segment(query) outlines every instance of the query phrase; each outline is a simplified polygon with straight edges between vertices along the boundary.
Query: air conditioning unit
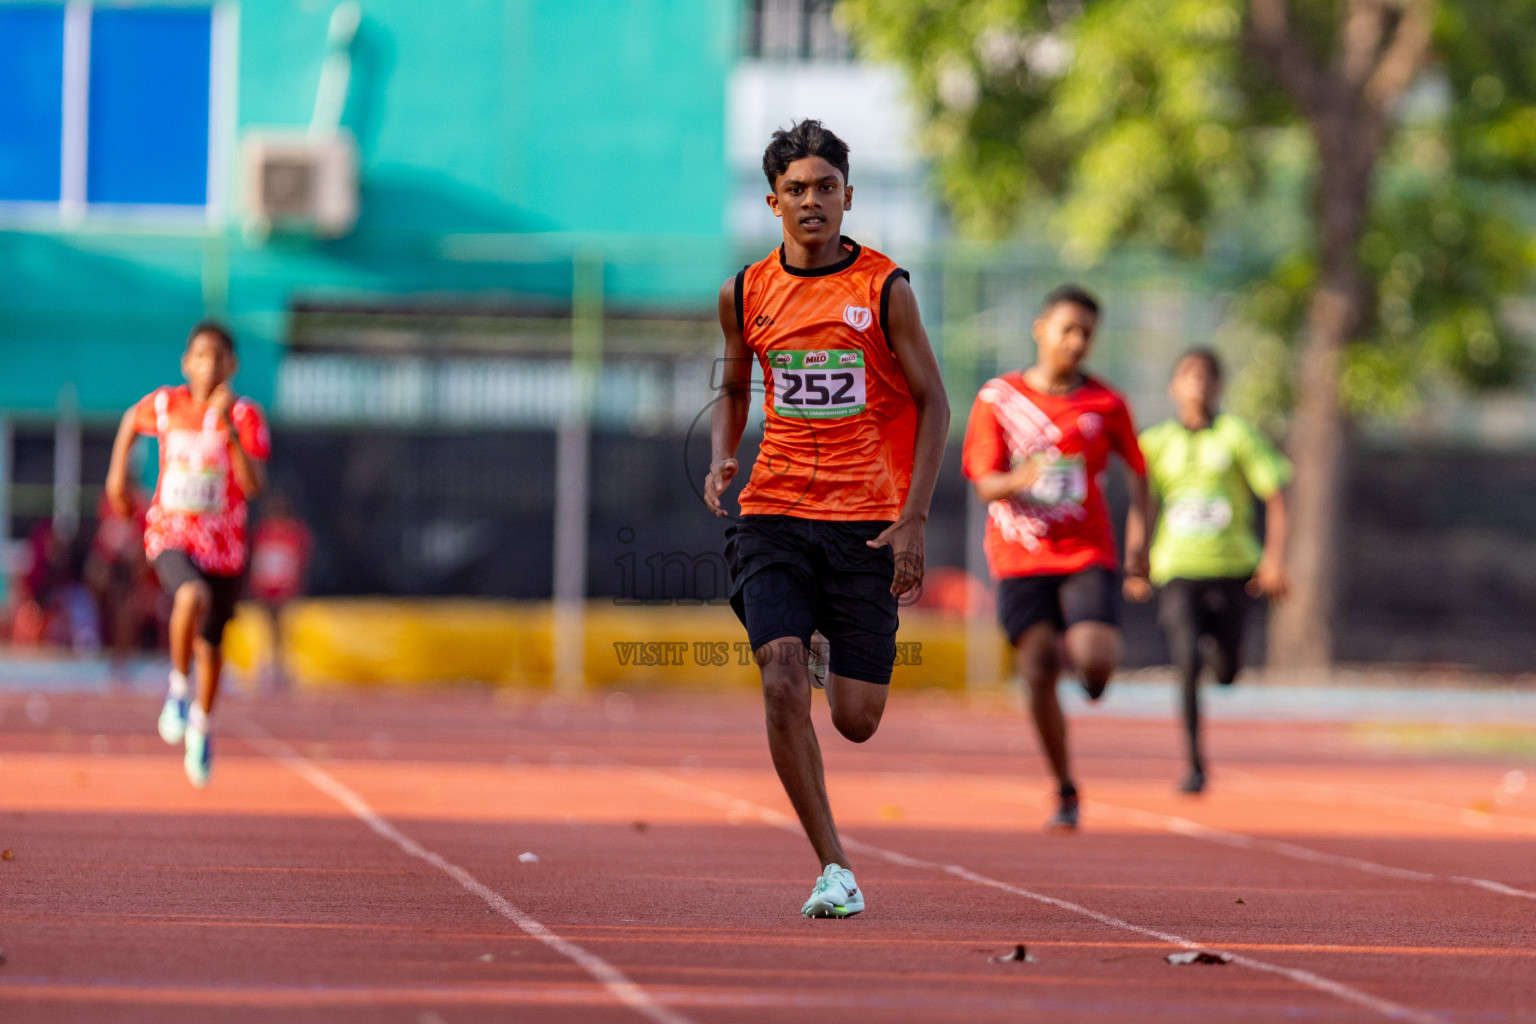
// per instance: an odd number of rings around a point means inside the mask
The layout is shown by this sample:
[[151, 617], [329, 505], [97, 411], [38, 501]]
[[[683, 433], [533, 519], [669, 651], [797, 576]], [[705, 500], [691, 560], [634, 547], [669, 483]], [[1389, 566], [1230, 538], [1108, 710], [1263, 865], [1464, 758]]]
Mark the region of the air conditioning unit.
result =
[[296, 231], [333, 239], [349, 233], [358, 216], [357, 147], [351, 134], [343, 130], [317, 137], [300, 133], [252, 132], [243, 139], [241, 164], [244, 214], [247, 230], [263, 236], [273, 231]]

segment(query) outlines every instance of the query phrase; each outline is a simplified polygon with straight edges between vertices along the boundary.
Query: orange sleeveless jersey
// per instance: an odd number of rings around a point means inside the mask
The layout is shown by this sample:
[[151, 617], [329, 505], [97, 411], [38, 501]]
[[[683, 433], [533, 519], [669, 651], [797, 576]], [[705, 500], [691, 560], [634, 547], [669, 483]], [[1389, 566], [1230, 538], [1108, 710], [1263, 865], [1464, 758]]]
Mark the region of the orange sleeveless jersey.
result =
[[739, 501], [742, 514], [785, 514], [809, 519], [847, 521], [896, 519], [906, 499], [912, 471], [917, 414], [905, 376], [885, 336], [890, 290], [896, 278], [909, 276], [888, 257], [843, 237], [846, 258], [828, 267], [806, 270], [785, 266], [782, 247], [736, 276], [735, 291], [738, 326], [763, 368], [765, 429], [757, 460]]

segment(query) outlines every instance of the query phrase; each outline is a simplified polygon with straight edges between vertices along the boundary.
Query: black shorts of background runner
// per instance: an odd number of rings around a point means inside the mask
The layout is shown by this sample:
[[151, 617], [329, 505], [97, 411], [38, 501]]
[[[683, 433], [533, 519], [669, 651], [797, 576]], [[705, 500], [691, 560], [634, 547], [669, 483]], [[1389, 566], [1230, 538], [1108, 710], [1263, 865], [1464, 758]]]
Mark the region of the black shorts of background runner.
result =
[[731, 605], [746, 628], [754, 651], [776, 638], [795, 637], [808, 646], [812, 632], [818, 630], [829, 640], [829, 668], [833, 675], [888, 686], [895, 660], [898, 601], [890, 592], [895, 562], [890, 547], [870, 548], [866, 544], [891, 525], [885, 521], [824, 521], [781, 515], [745, 515], [727, 529], [725, 555], [732, 582]]
[[[1192, 681], [1197, 678], [1203, 659], [1220, 684], [1230, 686], [1240, 668], [1241, 642], [1250, 603], [1244, 578], [1172, 579], [1159, 590], [1159, 618], [1169, 645], [1171, 658], [1182, 679]], [[1200, 637], [1209, 637], [1213, 642], [1212, 649], [1202, 658]]]
[[242, 576], [224, 576], [207, 573], [199, 568], [188, 554], [179, 550], [166, 550], [155, 558], [153, 567], [164, 591], [173, 596], [182, 585], [189, 582], [201, 581], [208, 585], [211, 597], [210, 606], [200, 636], [215, 647], [220, 646], [226, 625], [234, 615], [237, 603], [242, 593], [244, 580]]
[[1074, 574], [1010, 577], [1000, 580], [998, 591], [998, 618], [1010, 644], [1015, 645], [1026, 630], [1040, 622], [1051, 622], [1059, 632], [1081, 622], [1098, 622], [1118, 627], [1120, 621], [1120, 583], [1118, 573], [1102, 567], [1093, 567]]

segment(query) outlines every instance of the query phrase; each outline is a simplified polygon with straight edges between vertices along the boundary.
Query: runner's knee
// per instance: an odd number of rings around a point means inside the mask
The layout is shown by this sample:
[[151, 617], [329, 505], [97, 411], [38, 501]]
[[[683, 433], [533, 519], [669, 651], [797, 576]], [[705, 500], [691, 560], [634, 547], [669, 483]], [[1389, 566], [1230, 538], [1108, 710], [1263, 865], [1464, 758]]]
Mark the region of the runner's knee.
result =
[[192, 580], [181, 584], [176, 590], [174, 600], [175, 605], [182, 608], [186, 608], [197, 614], [205, 614], [211, 604], [211, 592], [207, 584], [200, 580]]
[[769, 725], [777, 729], [786, 728], [809, 718], [811, 704], [809, 679], [803, 661], [797, 661], [792, 657], [772, 657], [764, 661], [759, 658], [762, 669], [762, 683], [766, 714]]
[[1054, 688], [1059, 671], [1055, 632], [1031, 631], [1025, 633], [1019, 640], [1016, 652], [1016, 663], [1019, 673], [1029, 685], [1033, 694], [1042, 688]]
[[832, 708], [832, 720], [839, 733], [852, 742], [863, 743], [874, 735], [880, 723], [883, 709], [869, 706], [860, 706], [855, 708], [837, 707]]

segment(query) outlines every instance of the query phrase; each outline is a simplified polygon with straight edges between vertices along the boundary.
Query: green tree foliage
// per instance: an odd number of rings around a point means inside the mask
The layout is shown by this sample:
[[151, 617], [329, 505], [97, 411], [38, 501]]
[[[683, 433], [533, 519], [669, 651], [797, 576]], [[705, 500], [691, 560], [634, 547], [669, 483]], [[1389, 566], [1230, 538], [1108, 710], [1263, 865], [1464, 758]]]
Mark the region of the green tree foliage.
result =
[[[840, 10], [867, 54], [899, 65], [908, 74], [939, 185], [960, 231], [985, 238], [1046, 231], [1070, 264], [1092, 264], [1121, 242], [1150, 243], [1191, 259], [1237, 252], [1252, 282], [1235, 301], [1233, 327], [1252, 357], [1242, 393], [1272, 414], [1297, 393], [1291, 363], [1282, 353], [1302, 336], [1322, 254], [1309, 203], [1317, 164], [1312, 118], [1277, 64], [1250, 44], [1252, 6], [1245, 0], [845, 0]], [[1536, 176], [1536, 0], [1439, 0], [1431, 9], [1432, 40], [1390, 113], [1355, 257], [1369, 294], [1340, 361], [1340, 399], [1346, 411], [1392, 413], [1411, 406], [1426, 383], [1447, 380], [1475, 390], [1509, 386], [1526, 367], [1525, 352], [1501, 311], [1504, 298], [1528, 290], [1536, 273], [1532, 210], [1519, 189]], [[1305, 54], [1323, 69], [1349, 62], [1350, 16], [1367, 7], [1408, 10], [1407, 0], [1291, 0], [1288, 28]]]

